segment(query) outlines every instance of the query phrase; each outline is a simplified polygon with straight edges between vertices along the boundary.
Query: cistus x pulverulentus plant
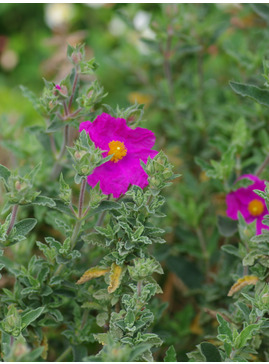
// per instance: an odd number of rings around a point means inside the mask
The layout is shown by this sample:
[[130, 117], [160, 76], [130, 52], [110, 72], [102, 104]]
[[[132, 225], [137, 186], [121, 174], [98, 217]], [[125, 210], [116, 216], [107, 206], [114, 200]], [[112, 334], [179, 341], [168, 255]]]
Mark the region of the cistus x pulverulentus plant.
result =
[[[156, 218], [164, 217], [161, 208], [165, 201], [160, 192], [175, 176], [165, 154], [152, 149], [155, 141], [155, 135], [147, 129], [128, 124], [129, 119], [138, 121], [143, 109], [136, 104], [125, 110], [108, 110], [110, 114], [103, 112], [102, 100], [106, 94], [97, 82], [82, 84], [81, 75], [91, 74], [97, 66], [94, 60], [85, 61], [83, 46], [73, 48], [68, 46], [68, 57], [73, 65], [72, 73], [56, 84], [46, 81], [43, 95], [39, 98], [23, 86], [23, 91], [44, 119], [44, 125], [32, 127], [30, 131], [41, 143], [43, 161], [35, 167], [26, 164], [22, 171], [10, 171], [7, 167], [0, 165], [0, 174], [4, 197], [0, 230], [1, 255], [0, 260], [3, 276], [9, 284], [1, 292], [1, 353], [3, 361], [31, 361], [52, 359], [58, 361], [70, 359], [77, 361], [122, 361], [153, 360], [152, 351], [162, 344], [162, 340], [150, 330], [155, 318], [151, 310], [151, 298], [162, 291], [152, 274], [163, 272], [160, 264], [153, 256], [152, 245], [166, 242], [162, 237], [164, 231], [156, 226]], [[27, 251], [28, 261], [16, 256], [19, 244]], [[175, 353], [172, 346], [167, 353], [167, 359], [175, 360]], [[33, 255], [28, 253], [33, 248]]]
[[[206, 171], [208, 175], [223, 182], [226, 191], [227, 217], [219, 219], [219, 231], [227, 238], [233, 236], [238, 229], [240, 238], [238, 244], [224, 244], [221, 250], [237, 258], [237, 270], [231, 273], [234, 282], [227, 293], [231, 301], [228, 308], [219, 310], [215, 314], [218, 324], [218, 334], [214, 343], [210, 342], [203, 342], [197, 346], [197, 350], [187, 354], [191, 361], [258, 361], [257, 357], [261, 357], [268, 361], [269, 354], [268, 350], [269, 304], [269, 286], [268, 282], [269, 272], [269, 235], [268, 231], [269, 227], [269, 198], [268, 181], [259, 179], [268, 168], [269, 160], [268, 154], [262, 163], [253, 170], [253, 174], [243, 174], [234, 178], [238, 173], [235, 161], [239, 159], [244, 137], [243, 133], [237, 136], [237, 142], [227, 151], [225, 164], [223, 158], [221, 162], [211, 161], [211, 166], [199, 163]], [[240, 95], [249, 97], [263, 105], [269, 106], [269, 93], [267, 89], [261, 89], [256, 86], [234, 82], [230, 82], [232, 89]], [[241, 130], [246, 129], [245, 121], [241, 120], [237, 122], [241, 124]], [[268, 65], [265, 61], [265, 77], [268, 81], [266, 69]], [[234, 226], [233, 219], [238, 221]]]

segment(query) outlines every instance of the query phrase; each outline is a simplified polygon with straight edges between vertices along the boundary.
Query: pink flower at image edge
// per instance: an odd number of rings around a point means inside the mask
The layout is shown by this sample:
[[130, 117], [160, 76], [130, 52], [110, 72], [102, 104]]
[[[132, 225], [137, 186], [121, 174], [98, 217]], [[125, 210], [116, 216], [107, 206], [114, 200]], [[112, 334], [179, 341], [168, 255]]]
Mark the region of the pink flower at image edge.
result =
[[266, 186], [264, 181], [259, 179], [256, 175], [248, 174], [241, 177], [238, 179], [247, 178], [253, 181], [253, 183], [246, 187], [242, 187], [235, 191], [231, 192], [226, 196], [227, 210], [227, 216], [234, 220], [238, 220], [238, 212], [240, 212], [244, 218], [247, 223], [251, 223], [256, 220], [256, 234], [258, 235], [262, 233], [262, 229], [269, 229], [269, 226], [263, 224], [262, 221], [265, 215], [269, 213], [263, 198], [256, 194], [253, 190], [259, 190], [264, 191]]
[[114, 198], [118, 198], [122, 194], [126, 193], [130, 185], [136, 185], [144, 189], [148, 184], [148, 176], [142, 167], [140, 161], [147, 162], [148, 157], [154, 158], [158, 152], [152, 149], [155, 142], [155, 138], [154, 133], [147, 129], [139, 127], [132, 129], [128, 126], [125, 119], [121, 118], [115, 118], [108, 114], [102, 112], [93, 122], [87, 121], [81, 123], [79, 131], [85, 130], [89, 135], [95, 146], [104, 151], [103, 156], [114, 154], [110, 160], [102, 165], [94, 169], [93, 173], [89, 175], [87, 180], [89, 185], [93, 187], [100, 181], [100, 187], [103, 193], [108, 195], [112, 193]]

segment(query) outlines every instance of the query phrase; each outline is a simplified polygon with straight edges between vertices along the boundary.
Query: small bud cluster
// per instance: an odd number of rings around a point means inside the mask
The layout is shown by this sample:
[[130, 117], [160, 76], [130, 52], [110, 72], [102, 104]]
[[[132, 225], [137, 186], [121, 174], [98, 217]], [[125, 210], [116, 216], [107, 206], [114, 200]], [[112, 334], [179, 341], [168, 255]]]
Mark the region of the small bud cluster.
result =
[[14, 204], [18, 204], [22, 205], [32, 203], [40, 193], [40, 192], [35, 191], [35, 189], [33, 185], [33, 180], [26, 175], [27, 176], [22, 177], [16, 174], [9, 176], [8, 184], [8, 188], [9, 192], [7, 194], [10, 203]]
[[81, 179], [85, 178], [92, 173], [93, 170], [97, 167], [109, 160], [111, 156], [103, 159], [102, 152], [99, 148], [96, 148], [89, 138], [89, 137], [85, 131], [81, 131], [79, 139], [75, 143], [74, 148], [67, 148], [72, 158], [73, 162], [73, 166], [76, 172], [76, 178], [75, 176], [76, 183], [80, 183]]
[[161, 189], [171, 184], [169, 181], [179, 176], [180, 175], [174, 175], [173, 170], [173, 166], [169, 162], [167, 156], [161, 151], [154, 159], [148, 158], [147, 164], [143, 166], [143, 167], [148, 175], [149, 188], [150, 188], [153, 194], [158, 194]]

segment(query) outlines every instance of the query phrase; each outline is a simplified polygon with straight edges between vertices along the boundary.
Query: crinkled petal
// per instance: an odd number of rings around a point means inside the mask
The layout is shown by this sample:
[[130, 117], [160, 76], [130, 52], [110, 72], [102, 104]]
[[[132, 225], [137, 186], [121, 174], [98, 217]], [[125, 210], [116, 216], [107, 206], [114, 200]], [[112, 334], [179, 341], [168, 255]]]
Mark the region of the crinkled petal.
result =
[[250, 174], [246, 174], [241, 176], [237, 179], [239, 180], [245, 178], [252, 180], [253, 182], [257, 182], [261, 181], [256, 175]]
[[155, 136], [153, 132], [147, 129], [138, 127], [136, 129], [132, 129], [126, 124], [126, 120], [121, 118], [115, 118], [105, 113], [101, 113], [93, 122], [87, 121], [81, 123], [79, 131], [85, 130], [88, 132], [91, 139], [95, 144], [95, 146], [103, 150], [108, 150], [109, 148], [108, 144], [113, 140], [123, 142], [127, 149], [127, 153], [133, 153], [140, 150], [145, 149], [151, 149], [155, 142]]
[[248, 209], [247, 205], [241, 203], [241, 202], [237, 197], [239, 196], [237, 195], [238, 190], [230, 193], [226, 196], [227, 210], [226, 212], [228, 217], [232, 219], [237, 220], [238, 218], [238, 212], [240, 212], [246, 221], [248, 223], [249, 223], [255, 220], [255, 217], [251, 216], [248, 210]]
[[[262, 201], [264, 200], [258, 195], [254, 192], [253, 193], [252, 187], [251, 190], [248, 186], [248, 188], [241, 188], [236, 191], [235, 191], [238, 201], [240, 201], [240, 204], [246, 205], [247, 206], [252, 200], [256, 199]], [[249, 186], [251, 187], [253, 186]]]
[[88, 132], [91, 139], [94, 143], [96, 147], [98, 147], [103, 150], [108, 150], [109, 148], [108, 144], [114, 140], [125, 142], [124, 138], [122, 137], [121, 132], [126, 126], [126, 120], [119, 118], [115, 118], [105, 113], [100, 114], [93, 122], [87, 121], [81, 123], [79, 131], [85, 130]]
[[235, 192], [232, 192], [226, 195], [226, 197], [227, 211], [226, 209], [227, 216], [231, 218], [232, 219], [237, 220], [238, 218], [239, 204], [236, 198], [236, 196]]
[[[148, 183], [148, 176], [142, 167], [140, 163], [140, 159], [132, 156], [127, 156], [116, 163], [109, 161], [100, 166], [96, 168], [90, 176], [88, 176], [88, 182], [93, 188], [100, 180], [100, 188], [104, 194], [113, 194], [113, 198], [117, 198], [122, 194], [126, 193], [130, 184], [132, 185], [136, 185], [142, 188], [146, 187]], [[157, 151], [150, 151], [149, 155]]]
[[125, 144], [127, 148], [128, 152], [133, 153], [137, 151], [140, 151], [144, 149], [151, 149], [153, 146], [155, 142], [155, 136], [153, 132], [147, 129], [139, 127], [132, 129], [130, 127], [126, 126], [124, 130], [122, 130], [122, 136], [123, 136], [125, 140]]

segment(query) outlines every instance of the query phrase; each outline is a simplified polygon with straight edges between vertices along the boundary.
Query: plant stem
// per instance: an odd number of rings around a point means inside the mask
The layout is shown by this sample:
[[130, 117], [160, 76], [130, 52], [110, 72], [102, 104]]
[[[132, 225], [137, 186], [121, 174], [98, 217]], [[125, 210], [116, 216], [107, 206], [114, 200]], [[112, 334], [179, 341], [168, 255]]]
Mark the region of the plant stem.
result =
[[72, 89], [72, 94], [71, 94], [68, 106], [68, 113], [70, 113], [71, 108], [75, 92], [77, 84], [78, 78], [78, 73], [76, 68], [75, 70], [75, 76]]
[[[51, 179], [54, 179], [58, 177], [61, 170], [61, 167], [60, 162], [62, 159], [65, 153], [66, 147], [67, 144], [68, 146], [69, 132], [69, 125], [66, 125], [64, 131], [64, 136], [60, 152], [52, 170], [51, 176]], [[79, 109], [75, 112], [72, 114], [70, 114], [72, 104], [77, 85], [78, 79], [78, 73], [76, 68], [75, 76], [73, 84], [72, 91], [69, 101], [68, 105], [67, 107], [66, 102], [63, 103], [65, 118], [66, 120], [70, 117], [74, 117], [81, 109]]]
[[6, 234], [7, 234], [8, 236], [11, 231], [15, 223], [17, 215], [19, 205], [14, 205], [12, 209], [12, 213], [10, 223], [7, 230]]
[[259, 176], [267, 165], [269, 164], [269, 153], [263, 162], [257, 169], [255, 173], [256, 176]]
[[140, 297], [142, 288], [142, 280], [139, 280], [137, 283], [137, 291], [138, 297]]
[[68, 356], [72, 349], [70, 345], [55, 361], [55, 362], [59, 362], [63, 361], [63, 359], [67, 356]]
[[[86, 178], [82, 180], [81, 186], [79, 200], [78, 214], [78, 218], [75, 225], [70, 241], [71, 251], [74, 249], [78, 235], [80, 231], [80, 229], [82, 222], [82, 218], [81, 218], [84, 202], [86, 186]], [[55, 272], [55, 276], [59, 274], [63, 268], [65, 264], [61, 264], [61, 266], [60, 264]]]
[[82, 181], [80, 192], [79, 201], [78, 214], [78, 218], [80, 219], [82, 215], [83, 206], [84, 202], [86, 186], [87, 181], [85, 177]]
[[64, 155], [66, 149], [66, 145], [68, 144], [69, 131], [69, 127], [67, 124], [64, 129], [64, 136], [60, 152], [54, 165], [52, 170], [50, 178], [53, 179], [57, 178], [59, 176], [61, 169], [61, 167], [60, 162]]

